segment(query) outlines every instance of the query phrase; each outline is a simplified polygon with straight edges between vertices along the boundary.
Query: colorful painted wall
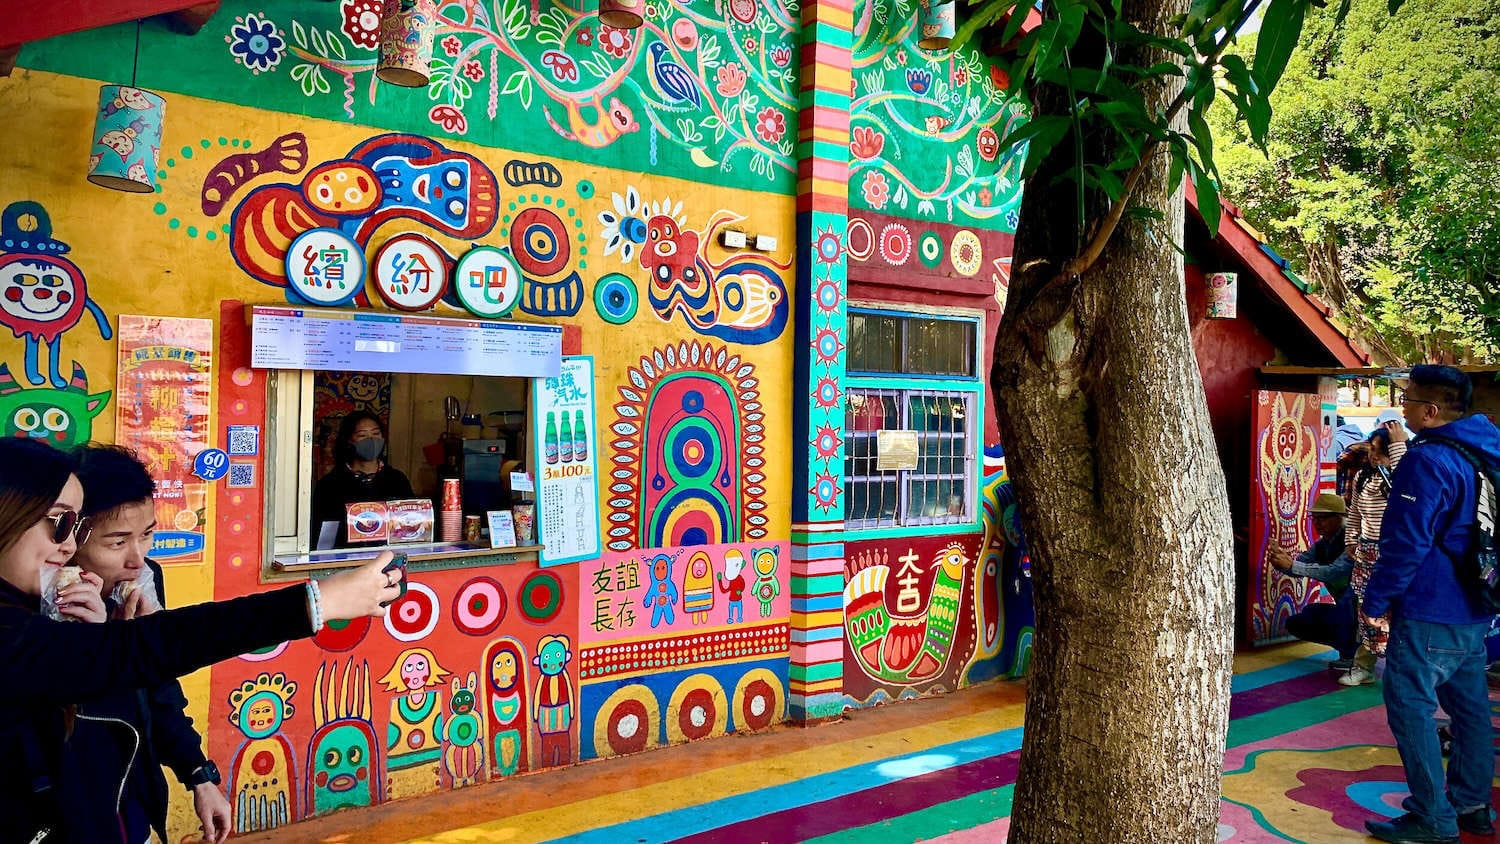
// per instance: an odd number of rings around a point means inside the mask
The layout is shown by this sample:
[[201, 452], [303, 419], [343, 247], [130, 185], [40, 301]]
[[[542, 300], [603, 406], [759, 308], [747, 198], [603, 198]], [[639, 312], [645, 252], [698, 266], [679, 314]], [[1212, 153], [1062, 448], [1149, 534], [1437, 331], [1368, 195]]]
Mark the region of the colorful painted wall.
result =
[[[918, 50], [909, 0], [838, 7], [775, 0], [649, 4], [641, 30], [614, 30], [565, 5], [443, 2], [434, 81], [425, 91], [396, 88], [373, 78], [377, 2], [227, 4], [191, 39], [149, 21], [142, 30], [138, 82], [168, 98], [154, 195], [107, 192], [82, 179], [91, 155], [126, 154], [139, 135], [122, 129], [105, 148], [89, 146], [100, 82], [129, 79], [135, 27], [107, 27], [26, 46], [16, 74], [0, 81], [0, 113], [28, 115], [0, 126], [0, 319], [13, 335], [0, 343], [0, 421], [7, 435], [43, 436], [60, 445], [117, 436], [116, 410], [170, 400], [118, 361], [122, 315], [212, 320], [213, 336], [200, 351], [157, 342], [163, 357], [193, 351], [190, 384], [205, 392], [208, 443], [232, 451], [230, 471], [191, 512], [201, 547], [167, 570], [170, 605], [267, 589], [262, 563], [267, 461], [267, 374], [251, 368], [245, 305], [300, 302], [286, 275], [288, 252], [298, 234], [325, 227], [352, 239], [372, 265], [394, 235], [429, 237], [445, 267], [478, 243], [505, 251], [523, 276], [516, 319], [566, 325], [565, 354], [592, 356], [600, 474], [599, 558], [545, 570], [532, 562], [414, 572], [412, 589], [384, 621], [350, 623], [203, 671], [187, 684], [193, 714], [224, 771], [238, 831], [277, 828], [315, 814], [780, 722], [810, 690], [837, 710], [1020, 673], [1030, 652], [1029, 578], [998, 447], [985, 455], [982, 528], [908, 541], [841, 533], [842, 336], [847, 299], [904, 274], [911, 290], [938, 282], [999, 316], [1018, 194], [1015, 157], [999, 154], [998, 137], [1019, 117], [996, 71], [973, 50], [954, 56]], [[847, 163], [834, 211], [793, 176], [802, 163], [826, 182], [823, 158], [793, 141], [832, 146]], [[318, 393], [330, 408], [388, 407], [390, 386], [324, 377]], [[834, 46], [825, 74], [804, 84], [799, 35], [809, 14]], [[799, 553], [792, 522], [816, 513], [831, 556]], [[719, 233], [731, 228], [776, 238], [771, 251], [722, 248]], [[845, 601], [885, 621], [845, 641]], [[349, 287], [352, 307], [388, 309], [372, 285]], [[180, 800], [173, 807], [174, 838], [196, 825]], [[916, 608], [899, 560], [917, 555]], [[430, 306], [436, 315], [464, 314], [452, 291]], [[793, 417], [811, 410], [823, 421], [808, 438]], [[885, 587], [848, 594], [887, 566]], [[829, 79], [851, 94], [829, 108]], [[913, 301], [898, 286], [881, 288], [888, 301]]]

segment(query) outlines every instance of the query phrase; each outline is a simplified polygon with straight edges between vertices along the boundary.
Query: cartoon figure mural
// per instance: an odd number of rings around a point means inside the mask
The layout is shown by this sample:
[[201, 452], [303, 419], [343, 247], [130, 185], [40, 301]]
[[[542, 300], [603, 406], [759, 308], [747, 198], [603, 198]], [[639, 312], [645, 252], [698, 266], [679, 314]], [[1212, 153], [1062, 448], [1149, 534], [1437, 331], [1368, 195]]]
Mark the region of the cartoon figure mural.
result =
[[690, 558], [684, 572], [684, 580], [682, 593], [683, 611], [689, 614], [693, 624], [706, 624], [714, 605], [715, 596], [712, 563], [707, 553], [698, 550]]
[[651, 609], [651, 627], [656, 628], [663, 624], [670, 625], [675, 622], [675, 606], [679, 597], [677, 586], [672, 579], [672, 567], [675, 557], [661, 552], [650, 559], [649, 574], [650, 581], [641, 607]]
[[1259, 470], [1254, 475], [1251, 525], [1249, 610], [1250, 638], [1259, 644], [1285, 635], [1285, 621], [1309, 602], [1318, 593], [1307, 579], [1285, 577], [1264, 561], [1267, 548], [1279, 546], [1294, 554], [1307, 546], [1310, 540], [1306, 515], [1317, 492], [1319, 443], [1318, 430], [1321, 420], [1320, 396], [1276, 391], [1258, 391], [1254, 432], [1255, 458]]
[[386, 691], [399, 694], [391, 702], [387, 741], [387, 798], [392, 799], [431, 791], [440, 786], [439, 768], [444, 730], [444, 720], [439, 692], [429, 690], [441, 687], [451, 673], [440, 665], [431, 651], [425, 648], [409, 648], [399, 654], [391, 668], [379, 681]]
[[754, 595], [760, 604], [760, 618], [770, 618], [772, 610], [772, 603], [782, 590], [776, 575], [779, 561], [779, 547], [756, 548], [752, 553], [756, 575], [756, 579], [752, 587]]
[[554, 767], [572, 763], [571, 726], [575, 714], [573, 706], [574, 696], [571, 677], [566, 667], [573, 657], [569, 638], [561, 635], [544, 636], [537, 644], [537, 655], [532, 661], [539, 671], [536, 696], [533, 706], [533, 716], [539, 735], [540, 767]]
[[444, 764], [455, 788], [467, 786], [483, 780], [485, 744], [484, 735], [484, 721], [476, 711], [477, 672], [469, 672], [466, 682], [461, 684], [457, 677], [453, 677], [449, 716], [446, 728], [446, 742], [443, 754]]
[[338, 663], [320, 663], [314, 680], [313, 699], [315, 729], [309, 744], [305, 801], [311, 814], [316, 815], [344, 808], [370, 806], [380, 801], [384, 796], [383, 769], [378, 755], [379, 743], [371, 722], [372, 704], [368, 661], [355, 662], [351, 656], [340, 674]]
[[743, 573], [746, 563], [744, 555], [736, 549], [731, 549], [725, 553], [725, 571], [717, 575], [720, 591], [728, 594], [728, 615], [725, 623], [744, 622], [743, 594], [746, 589], [746, 581]]
[[474, 156], [448, 149], [426, 137], [404, 134], [388, 134], [371, 138], [353, 148], [344, 158], [326, 162], [309, 170], [298, 185], [274, 184], [254, 188], [236, 207], [231, 226], [231, 251], [236, 262], [252, 277], [274, 286], [286, 286], [285, 257], [293, 239], [317, 226], [338, 229], [366, 248], [375, 230], [391, 219], [411, 220], [455, 237], [473, 240], [492, 230], [498, 218], [499, 196], [496, 178], [491, 169]]
[[24, 389], [17, 383], [5, 364], [0, 364], [0, 435], [43, 439], [56, 447], [65, 448], [85, 442], [92, 438], [92, 420], [103, 411], [111, 395], [110, 391], [93, 394], [88, 393], [87, 377], [82, 367], [75, 362], [71, 379], [63, 389], [38, 388]]
[[295, 711], [291, 701], [298, 687], [282, 673], [271, 674], [263, 672], [254, 679], [244, 682], [229, 695], [231, 710], [228, 720], [246, 736], [232, 760], [229, 798], [233, 802], [234, 832], [244, 833], [274, 829], [296, 821], [300, 816], [292, 746], [280, 730]]
[[911, 685], [932, 680], [942, 675], [954, 646], [954, 634], [962, 607], [964, 579], [970, 560], [962, 544], [953, 541], [939, 550], [924, 571], [936, 571], [924, 607], [919, 587], [924, 569], [918, 564], [919, 556], [911, 551], [899, 558], [894, 582], [899, 586], [894, 607], [887, 605], [886, 584], [893, 574], [886, 557], [867, 553], [849, 562], [855, 570], [845, 589], [845, 624], [851, 657], [870, 678], [896, 685]]
[[485, 650], [483, 662], [487, 673], [485, 688], [485, 713], [491, 745], [491, 771], [494, 776], [507, 776], [529, 769], [529, 729], [526, 723], [530, 701], [527, 671], [528, 660], [524, 646], [513, 637], [502, 637], [489, 643]]
[[69, 251], [68, 245], [52, 237], [50, 217], [41, 204], [29, 201], [10, 203], [0, 214], [0, 323], [25, 342], [24, 361], [26, 380], [34, 386], [49, 382], [41, 370], [40, 349], [45, 344], [49, 354], [48, 371], [52, 387], [65, 388], [70, 384], [60, 373], [60, 338], [80, 321], [85, 310], [93, 317], [104, 340], [112, 338], [110, 323], [98, 305], [89, 298], [85, 279], [78, 265], [61, 256]]

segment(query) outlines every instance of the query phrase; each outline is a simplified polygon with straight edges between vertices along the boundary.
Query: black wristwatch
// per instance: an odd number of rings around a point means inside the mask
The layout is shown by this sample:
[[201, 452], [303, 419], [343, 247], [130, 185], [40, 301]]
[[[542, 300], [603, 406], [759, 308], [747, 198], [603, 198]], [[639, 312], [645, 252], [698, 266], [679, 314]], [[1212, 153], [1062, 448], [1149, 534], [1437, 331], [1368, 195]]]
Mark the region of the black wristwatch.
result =
[[195, 788], [200, 785], [210, 783], [216, 786], [221, 785], [221, 778], [220, 773], [215, 763], [210, 760], [204, 763], [187, 776], [183, 784], [190, 789]]

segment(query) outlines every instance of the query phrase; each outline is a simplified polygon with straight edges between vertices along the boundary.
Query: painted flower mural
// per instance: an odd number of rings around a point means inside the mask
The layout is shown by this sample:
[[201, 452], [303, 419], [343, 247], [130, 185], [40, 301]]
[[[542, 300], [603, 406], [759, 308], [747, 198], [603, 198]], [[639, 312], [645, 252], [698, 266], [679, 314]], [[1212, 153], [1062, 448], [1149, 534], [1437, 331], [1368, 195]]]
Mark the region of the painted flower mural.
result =
[[341, 30], [355, 46], [373, 50], [378, 47], [383, 0], [346, 0], [341, 4], [342, 20]]
[[256, 14], [250, 14], [236, 18], [225, 38], [234, 61], [249, 69], [254, 74], [273, 70], [280, 62], [286, 51], [287, 43], [273, 21]]
[[850, 144], [850, 151], [854, 158], [861, 160], [868, 160], [880, 156], [884, 146], [885, 138], [883, 134], [869, 126], [855, 126], [852, 131], [852, 136]]
[[756, 126], [756, 132], [762, 140], [768, 143], [775, 143], [781, 140], [785, 133], [786, 125], [785, 115], [773, 108], [768, 107], [757, 113]]

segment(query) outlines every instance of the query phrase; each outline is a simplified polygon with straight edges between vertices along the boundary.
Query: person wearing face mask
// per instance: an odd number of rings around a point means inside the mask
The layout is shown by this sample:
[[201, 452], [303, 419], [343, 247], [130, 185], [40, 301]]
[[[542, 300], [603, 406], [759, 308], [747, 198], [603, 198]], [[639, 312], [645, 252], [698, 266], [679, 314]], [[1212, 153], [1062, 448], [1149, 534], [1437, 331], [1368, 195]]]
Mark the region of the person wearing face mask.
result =
[[407, 475], [385, 463], [386, 439], [382, 424], [376, 416], [366, 411], [356, 411], [346, 416], [340, 424], [335, 445], [336, 466], [316, 484], [312, 499], [313, 522], [311, 535], [316, 548], [324, 523], [336, 524], [334, 547], [348, 547], [346, 504], [412, 498], [413, 491]]

